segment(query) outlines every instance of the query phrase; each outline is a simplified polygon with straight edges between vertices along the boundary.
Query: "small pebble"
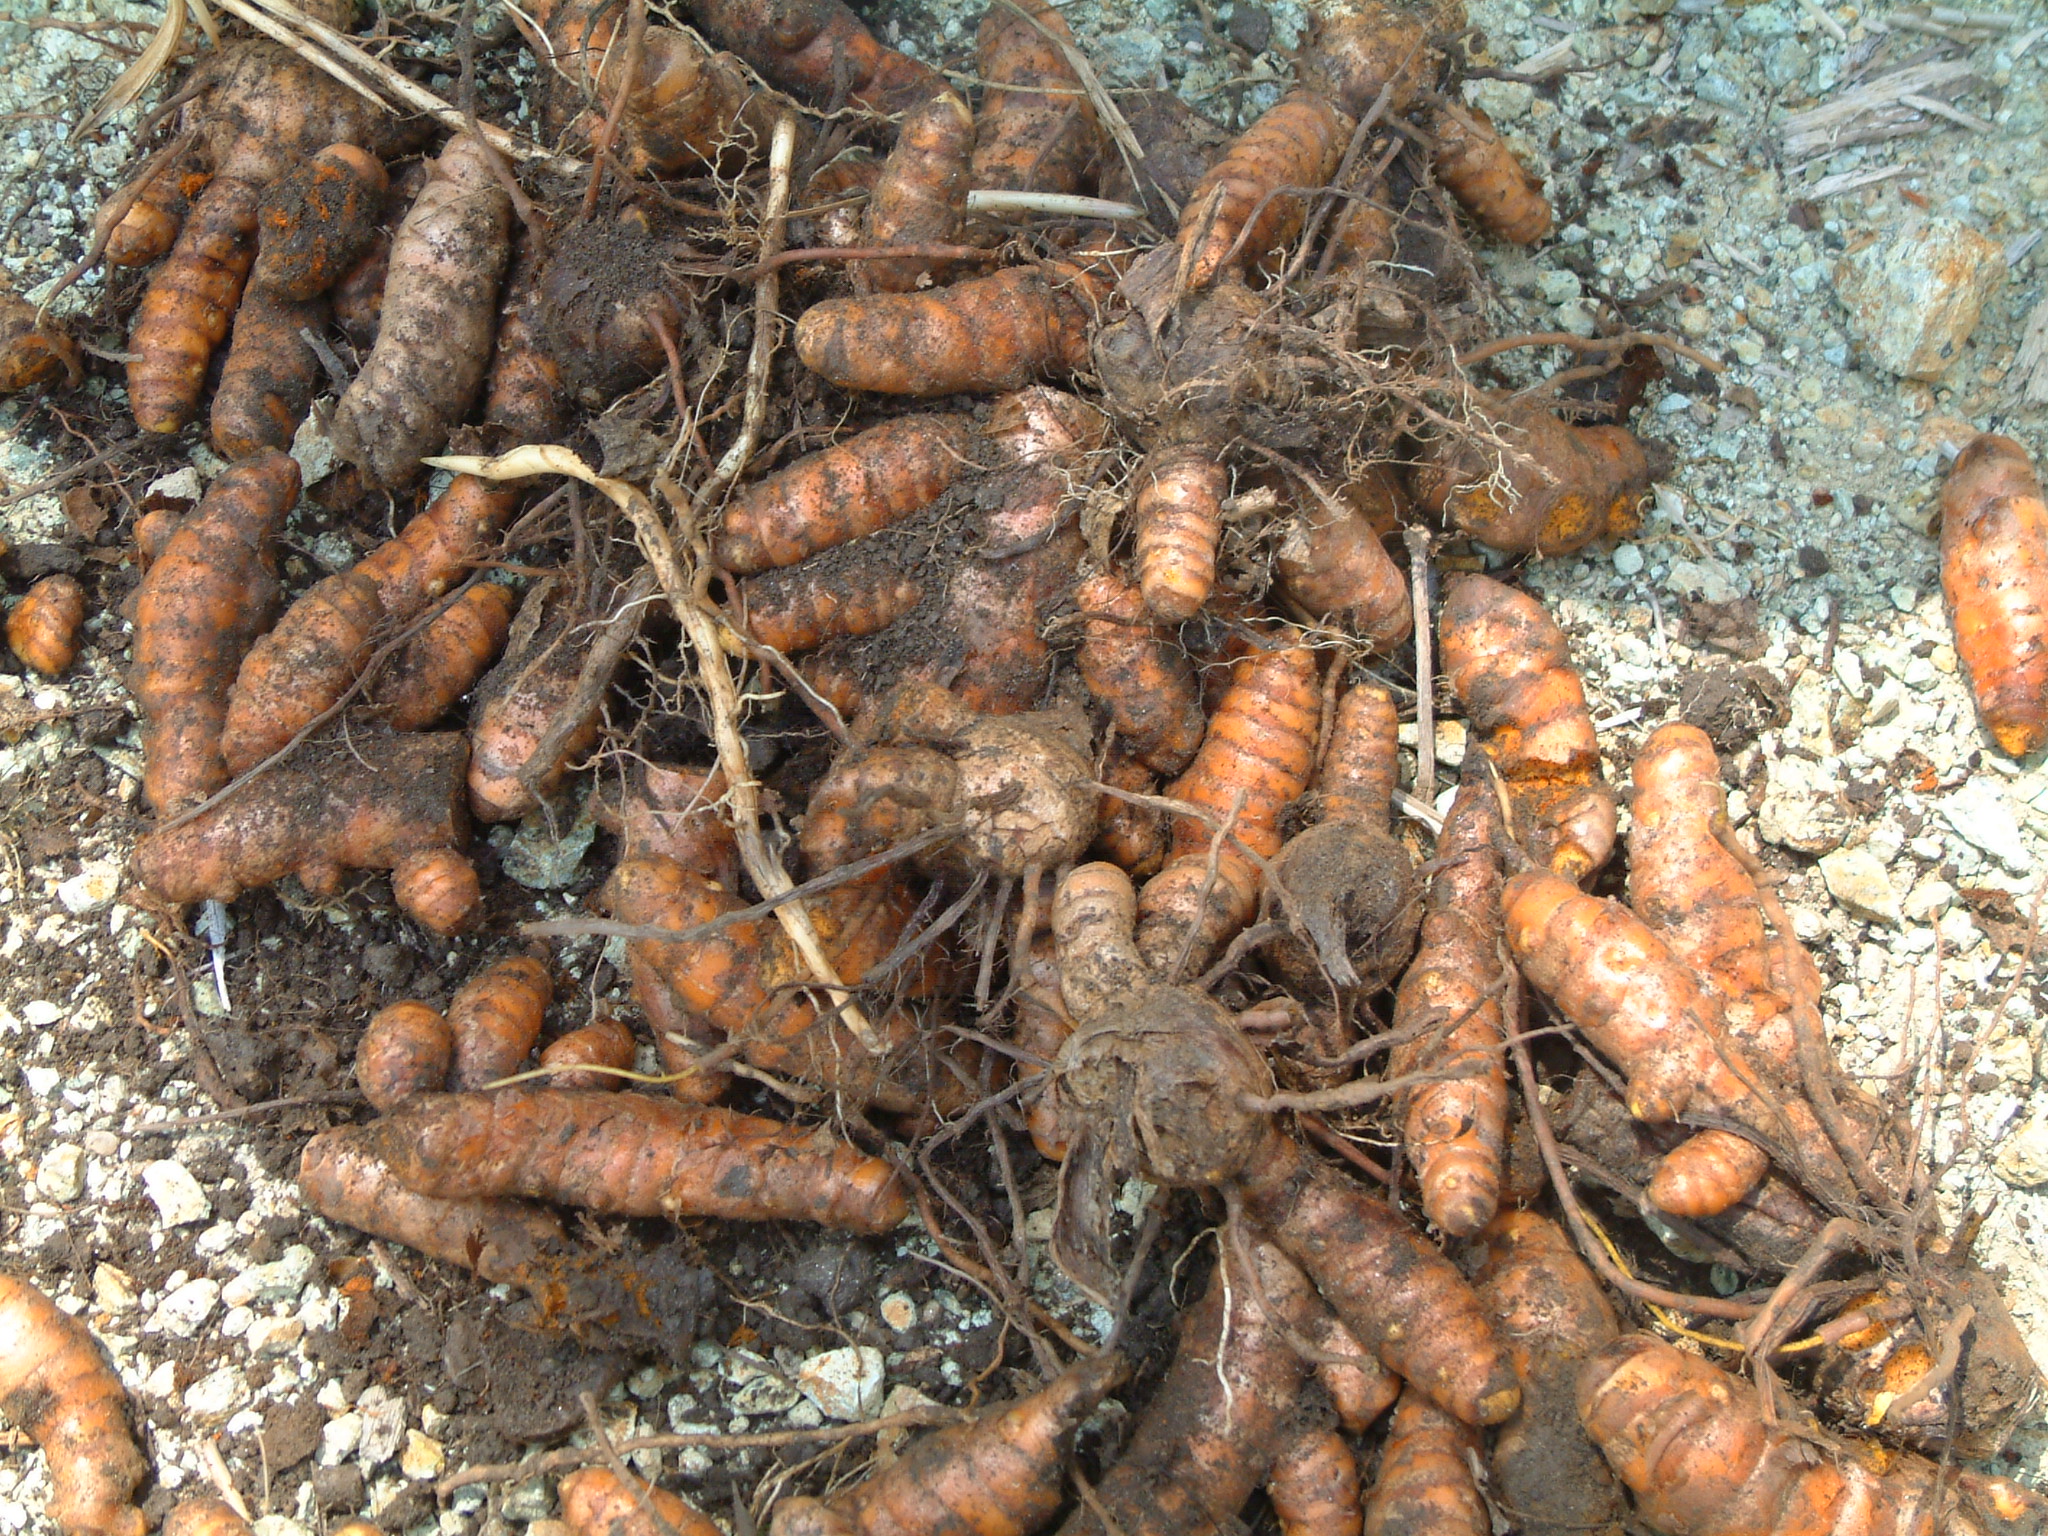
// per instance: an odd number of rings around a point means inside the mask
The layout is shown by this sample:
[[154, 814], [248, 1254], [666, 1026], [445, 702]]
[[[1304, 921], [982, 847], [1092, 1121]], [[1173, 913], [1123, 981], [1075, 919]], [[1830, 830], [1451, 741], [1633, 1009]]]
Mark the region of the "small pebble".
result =
[[204, 1420], [217, 1420], [225, 1417], [246, 1400], [248, 1390], [241, 1371], [228, 1365], [213, 1371], [186, 1389], [183, 1399], [186, 1410]]
[[2048, 1119], [2036, 1117], [2015, 1134], [2007, 1136], [1994, 1164], [1994, 1170], [2003, 1181], [2016, 1187], [2030, 1189], [2048, 1185]]
[[211, 1203], [196, 1179], [182, 1164], [167, 1159], [150, 1162], [142, 1169], [141, 1176], [145, 1191], [157, 1208], [163, 1225], [173, 1227], [194, 1223], [207, 1219], [212, 1213]]
[[1917, 923], [1929, 922], [1940, 916], [1953, 902], [1956, 896], [1955, 888], [1947, 882], [1939, 879], [1923, 880], [1909, 892], [1903, 903], [1903, 911], [1906, 918]]
[[322, 1429], [320, 1446], [317, 1455], [318, 1462], [324, 1466], [334, 1466], [352, 1458], [360, 1439], [364, 1425], [364, 1415], [351, 1411], [330, 1419]]
[[305, 1325], [298, 1317], [281, 1317], [257, 1318], [249, 1326], [246, 1337], [249, 1350], [257, 1356], [270, 1356], [287, 1354], [296, 1348], [305, 1336]]
[[72, 915], [84, 915], [100, 911], [112, 905], [121, 886], [121, 870], [119, 865], [111, 861], [96, 861], [85, 866], [79, 874], [61, 883], [57, 890], [57, 900]]
[[1859, 918], [1896, 927], [1903, 921], [1900, 904], [1882, 863], [1866, 847], [1840, 848], [1823, 856], [1818, 864], [1830, 894], [1838, 903]]
[[363, 1418], [362, 1434], [358, 1449], [358, 1458], [368, 1471], [392, 1459], [399, 1453], [406, 1430], [406, 1406], [403, 1399], [383, 1395], [380, 1388], [372, 1387], [359, 1399], [358, 1408]]
[[1617, 574], [1624, 577], [1632, 577], [1641, 573], [1645, 566], [1645, 559], [1639, 546], [1626, 542], [1617, 544], [1612, 554], [1612, 565]]
[[797, 1385], [827, 1418], [849, 1422], [873, 1417], [879, 1412], [883, 1399], [885, 1372], [882, 1352], [869, 1346], [855, 1346], [823, 1352], [805, 1361], [798, 1372]]
[[82, 1148], [74, 1145], [61, 1144], [51, 1148], [44, 1155], [37, 1169], [35, 1184], [37, 1190], [45, 1199], [62, 1204], [77, 1200], [84, 1191], [85, 1181], [84, 1154]]
[[2016, 818], [2002, 796], [1990, 785], [1972, 781], [1940, 804], [1941, 816], [1963, 840], [2016, 874], [2028, 874], [2033, 866]]
[[400, 1469], [403, 1476], [412, 1481], [424, 1481], [438, 1477], [446, 1464], [446, 1455], [442, 1444], [417, 1430], [407, 1430], [405, 1445], [400, 1457]]
[[220, 1286], [210, 1278], [202, 1277], [184, 1282], [165, 1296], [145, 1323], [145, 1332], [162, 1332], [178, 1338], [192, 1338], [213, 1311], [219, 1300]]
[[275, 1262], [251, 1267], [233, 1276], [222, 1288], [222, 1300], [228, 1306], [244, 1306], [296, 1301], [316, 1266], [317, 1260], [312, 1250], [303, 1244], [294, 1244]]
[[111, 1313], [119, 1313], [133, 1310], [138, 1302], [132, 1278], [124, 1271], [110, 1264], [100, 1263], [94, 1268], [93, 1281], [95, 1303], [101, 1310]]

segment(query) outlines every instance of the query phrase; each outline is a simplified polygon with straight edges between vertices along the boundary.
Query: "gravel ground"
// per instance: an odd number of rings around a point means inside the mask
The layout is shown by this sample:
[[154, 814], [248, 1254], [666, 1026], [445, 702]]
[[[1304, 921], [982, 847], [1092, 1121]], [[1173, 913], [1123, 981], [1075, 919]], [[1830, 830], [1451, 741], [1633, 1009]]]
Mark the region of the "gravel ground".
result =
[[[1640, 426], [1678, 451], [1644, 535], [1619, 548], [1528, 568], [1573, 641], [1615, 771], [1661, 717], [1709, 718], [1741, 775], [1736, 807], [1787, 873], [1787, 904], [1831, 982], [1829, 1021], [1846, 1061], [1899, 1101], [1930, 1104], [1948, 1214], [1993, 1204], [1980, 1244], [2038, 1358], [2048, 1359], [2048, 1278], [2034, 1259], [2048, 1215], [2048, 1099], [2040, 1099], [2043, 968], [2021, 969], [2048, 858], [2048, 768], [1996, 756], [1977, 733], [1941, 606], [1927, 513], [1947, 459], [1974, 431], [1997, 427], [2048, 455], [2048, 372], [2027, 401], [2026, 317], [2044, 302], [2048, 216], [2048, 9], [2028, 4], [1983, 26], [1849, 4], [1478, 0], [1471, 13], [1497, 71], [1467, 88], [1548, 175], [1562, 231], [1535, 254], [1489, 249], [1501, 331], [1590, 331], [1605, 318], [1682, 335], [1730, 365], [1719, 377], [1685, 367], [1651, 386]], [[239, 904], [223, 1015], [203, 967], [123, 882], [140, 761], [122, 687], [128, 508], [184, 458], [128, 455], [118, 477], [84, 475], [47, 494], [18, 494], [122, 432], [121, 400], [96, 378], [81, 398], [0, 405], [0, 526], [9, 596], [46, 569], [78, 569], [99, 599], [82, 663], [57, 685], [0, 675], [0, 1266], [27, 1273], [101, 1332], [142, 1407], [163, 1492], [229, 1478], [277, 1536], [363, 1513], [406, 1531], [496, 1532], [552, 1515], [544, 1482], [465, 1489], [436, 1514], [428, 1480], [560, 1431], [583, 1388], [602, 1396], [607, 1428], [777, 1429], [961, 1392], [1003, 1349], [994, 1311], [908, 1245], [881, 1251], [783, 1234], [699, 1256], [700, 1327], [662, 1363], [640, 1366], [536, 1337], [479, 1287], [306, 1218], [289, 1182], [299, 1143], [327, 1119], [320, 1104], [182, 1131], [162, 1127], [230, 1100], [338, 1095], [362, 1020], [392, 996], [446, 997], [487, 945], [434, 943], [394, 919], [381, 886], [312, 906], [266, 894]], [[64, 141], [80, 110], [118, 69], [101, 40], [135, 41], [143, 6], [30, 2], [0, 21], [0, 264], [27, 290], [72, 260], [132, 144], [120, 123], [83, 148]], [[1257, 110], [1301, 19], [1291, 9], [1078, 0], [1068, 14], [1115, 84], [1173, 83], [1211, 112]], [[1948, 105], [1846, 120], [1847, 138], [1889, 127], [1895, 136], [1846, 145], [1802, 114], [1913, 65], [1890, 85]], [[979, 11], [937, 4], [884, 14], [882, 29], [927, 57], [958, 58]], [[664, 1463], [719, 1512], [771, 1463], [682, 1452]], [[41, 1458], [0, 1458], [0, 1531], [44, 1530]], [[579, 1023], [615, 979], [589, 948], [567, 954]], [[298, 579], [330, 551], [316, 518], [295, 529]], [[2048, 1439], [2035, 1429], [2015, 1442], [2021, 1471], [2039, 1480]], [[90, 319], [115, 300], [93, 278], [65, 300]], [[1046, 1279], [1046, 1297], [1084, 1332], [1100, 1323]], [[1565, 366], [1564, 354], [1530, 352], [1512, 370]], [[1964, 341], [1952, 329], [1974, 294], [1982, 316]]]

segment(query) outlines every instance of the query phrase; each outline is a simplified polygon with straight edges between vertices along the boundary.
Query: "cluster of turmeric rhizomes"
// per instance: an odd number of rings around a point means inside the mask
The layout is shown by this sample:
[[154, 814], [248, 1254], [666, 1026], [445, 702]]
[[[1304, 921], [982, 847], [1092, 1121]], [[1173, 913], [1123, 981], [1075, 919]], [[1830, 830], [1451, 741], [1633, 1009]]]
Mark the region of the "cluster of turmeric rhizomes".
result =
[[[1950, 1242], [1915, 1247], [1912, 1278], [1831, 1262], [1829, 1212], [1863, 1212], [1875, 1252], [1920, 1199], [1891, 1123], [1835, 1066], [1820, 1028], [1813, 966], [1728, 833], [1712, 748], [1686, 725], [1655, 732], [1636, 761], [1629, 907], [1580, 890], [1616, 851], [1616, 809], [1564, 638], [1532, 599], [1485, 577], [1461, 576], [1444, 593], [1440, 654], [1470, 729], [1466, 770], [1423, 882], [1387, 818], [1398, 775], [1395, 704], [1381, 687], [1322, 677], [1315, 652], [1247, 622], [1221, 647], [1207, 709], [1184, 654], [1125, 623], [1084, 633], [1076, 659], [1102, 720], [1147, 759], [1174, 766], [1172, 843], [1130, 875], [1109, 862], [1074, 866], [1091, 837], [1114, 836], [1083, 777], [1089, 733], [1071, 709], [992, 716], [925, 680], [903, 684], [862, 712], [851, 744], [814, 786], [798, 835], [816, 914], [842, 976], [931, 1000], [919, 1025], [872, 1009], [884, 1054], [810, 1003], [773, 996], [808, 979], [787, 944], [731, 890], [735, 857], [703, 810], [717, 789], [708, 772], [668, 775], [666, 823], [643, 802], [614, 813], [627, 849], [604, 901], [632, 930], [634, 992], [689, 1097], [717, 1088], [706, 1065], [736, 1062], [892, 1115], [915, 1103], [948, 1115], [1000, 1083], [983, 1057], [934, 1051], [928, 1032], [972, 966], [920, 951], [910, 916], [1014, 879], [1025, 893], [1008, 940], [1011, 1037], [1033, 1143], [1062, 1164], [1053, 1251], [1070, 1278], [1113, 1305], [1126, 1280], [1109, 1237], [1112, 1199], [1128, 1177], [1198, 1193], [1224, 1219], [1216, 1274], [1165, 1378], [1070, 1526], [1162, 1532], [1191, 1518], [1225, 1524], [1262, 1486], [1278, 1510], [1333, 1495], [1372, 1530], [1484, 1531], [1502, 1502], [1557, 1529], [1619, 1530], [1630, 1505], [1657, 1530], [1729, 1530], [1789, 1500], [1819, 1501], [1829, 1524], [1765, 1523], [1764, 1530], [2019, 1530], [2041, 1512], [2022, 1492], [1890, 1453], [1811, 1466], [1744, 1386], [1645, 1337], [1622, 1338], [1611, 1300], [1559, 1227], [1512, 1206], [1544, 1195], [1507, 1166], [1512, 1107], [1504, 1050], [1524, 1029], [1524, 981], [1620, 1075], [1622, 1095], [1591, 1070], [1544, 1116], [1575, 1166], [1619, 1183], [1675, 1252], [1761, 1275], [1804, 1269], [1777, 1297], [1758, 1291], [1728, 1315], [1771, 1317], [1742, 1342], [1785, 1369], [1814, 1364], [1813, 1389], [1839, 1420], [1923, 1448], [1956, 1429], [1978, 1451], [1999, 1443], [2038, 1382], [1991, 1285]], [[1448, 1260], [1390, 1205], [1307, 1152], [1281, 1116], [1391, 1097], [1423, 1214], [1458, 1245]], [[1388, 1085], [1358, 1083], [1357, 1008], [1396, 980]], [[852, 1521], [901, 1497], [888, 1474], [827, 1501], [786, 1506], [786, 1532]], [[1360, 1477], [1357, 1436], [1401, 1394], [1373, 1480]], [[1936, 1357], [1954, 1329], [1973, 1329], [1979, 1363], [1951, 1380]], [[1038, 932], [1040, 877], [1063, 868], [1045, 937]], [[845, 913], [889, 911], [851, 948]], [[1235, 1017], [1208, 990], [1222, 980], [1244, 1001]], [[1294, 801], [1311, 824], [1282, 838]], [[901, 869], [937, 883], [920, 900]]]
[[[332, 895], [348, 870], [390, 870], [398, 905], [435, 932], [454, 933], [476, 917], [482, 894], [466, 853], [479, 762], [465, 732], [429, 730], [474, 686], [507, 642], [515, 600], [509, 588], [480, 579], [477, 570], [520, 500], [517, 493], [462, 479], [355, 567], [319, 581], [278, 618], [278, 536], [299, 495], [299, 466], [282, 452], [267, 449], [228, 468], [189, 512], [157, 511], [140, 532], [148, 567], [133, 600], [134, 660], [129, 679], [143, 718], [144, 797], [162, 823], [139, 844], [134, 867], [145, 885], [169, 901], [226, 900], [294, 874], [315, 895]], [[367, 691], [348, 732], [307, 743], [308, 731]], [[384, 667], [364, 690], [365, 668], [380, 651]]]
[[355, 1053], [358, 1084], [381, 1118], [314, 1137], [301, 1155], [300, 1186], [310, 1208], [332, 1220], [397, 1241], [527, 1290], [545, 1321], [666, 1348], [662, 1250], [633, 1243], [599, 1250], [570, 1238], [551, 1205], [619, 1216], [811, 1221], [853, 1232], [884, 1232], [905, 1218], [910, 1204], [899, 1170], [820, 1128], [801, 1128], [710, 1104], [703, 1076], [677, 1096], [631, 1090], [637, 1040], [627, 1024], [602, 1016], [539, 1046], [554, 987], [548, 965], [535, 955], [515, 955], [490, 964], [456, 991], [445, 1012], [413, 999], [390, 1004], [371, 1018]]
[[[880, 419], [731, 497], [709, 542], [735, 620], [757, 645], [800, 658], [813, 696], [851, 718], [886, 682], [926, 676], [992, 713], [1026, 710], [1049, 696], [1058, 626], [1122, 624], [1141, 648], [1202, 611], [1215, 580], [1230, 462], [1273, 350], [1250, 285], [1312, 220], [1302, 188], [1329, 179], [1359, 115], [1415, 108], [1443, 179], [1486, 228], [1527, 240], [1545, 220], [1500, 214], [1502, 186], [1542, 200], [1480, 121], [1430, 90], [1454, 16], [1419, 22], [1371, 7], [1326, 21], [1297, 91], [1197, 172], [1222, 136], [1176, 127], [1185, 214], [1176, 238], [1132, 265], [1098, 224], [1061, 223], [1021, 266], [1018, 226], [965, 212], [968, 186], [1026, 197], [1127, 189], [1056, 10], [997, 8], [977, 36], [986, 96], [975, 112], [933, 71], [881, 46], [834, 0], [783, 8], [765, 33], [738, 7], [705, 6], [698, 18], [738, 59], [670, 26], [628, 27], [618, 6], [574, 0], [538, 9], [548, 131], [633, 177], [752, 176], [787, 102], [761, 90], [745, 65], [817, 103], [902, 112], [896, 148], [884, 162], [829, 155], [837, 140], [800, 134], [818, 238], [910, 253], [848, 262], [856, 294], [810, 305], [794, 340], [817, 382], [910, 397], [1009, 390], [982, 407]], [[446, 714], [509, 636], [512, 656], [478, 696], [467, 765], [409, 774], [420, 789], [462, 771], [477, 817], [506, 820], [532, 811], [597, 737], [598, 707], [645, 593], [558, 584], [511, 618], [511, 586], [476, 582], [443, 613], [444, 592], [480, 560], [515, 498], [462, 480], [436, 504], [489, 502], [414, 560], [409, 535], [312, 588], [269, 636], [268, 544], [291, 501], [280, 459], [318, 379], [323, 296], [364, 354], [328, 425], [361, 485], [402, 489], [468, 417], [495, 447], [561, 438], [576, 413], [659, 375], [676, 403], [711, 378], [691, 348], [705, 294], [668, 270], [730, 232], [657, 196], [558, 221], [535, 203], [514, 242], [512, 171], [484, 141], [463, 133], [395, 176], [383, 160], [422, 147], [360, 95], [270, 43], [240, 42], [211, 57], [191, 85], [176, 150], [108, 206], [105, 251], [122, 264], [162, 258], [137, 313], [129, 393], [145, 427], [174, 432], [199, 409], [211, 352], [233, 333], [214, 404], [214, 442], [264, 484], [222, 483], [218, 503], [248, 502], [231, 530], [207, 508], [142, 594], [136, 683], [153, 745], [151, 806], [177, 822], [148, 882], [167, 898], [222, 898], [293, 872], [328, 893], [344, 868], [394, 868], [402, 907], [443, 933], [472, 921], [482, 898], [458, 859], [462, 814], [418, 805], [375, 834], [337, 829], [365, 778], [302, 759], [272, 766], [355, 687], [376, 643], [436, 612], [410, 652], [387, 663], [370, 699], [389, 728], [414, 731]], [[1255, 530], [1277, 487], [1247, 485], [1245, 518], [1286, 603], [1385, 650], [1411, 632], [1407, 582], [1382, 545], [1406, 505], [1393, 474], [1339, 467], [1321, 478], [1297, 466], [1296, 511], [1268, 536]], [[1519, 516], [1553, 493], [1624, 510], [1641, 486], [1640, 463], [1593, 486], [1566, 450], [1584, 435], [1539, 412], [1545, 446], [1487, 483]], [[1065, 612], [1087, 550], [1077, 509], [1116, 476], [1112, 420], [1148, 450], [1132, 485], [1130, 599], [1111, 550], [1077, 614]], [[1375, 188], [1348, 187], [1328, 246], [1356, 268], [1398, 251], [1365, 239]], [[1154, 789], [1177, 749], [1124, 741], [1101, 768], [1125, 792]], [[235, 789], [241, 828], [185, 820], [223, 785], [222, 767], [269, 780]], [[54, 591], [23, 607], [23, 642], [53, 666], [69, 655], [30, 630], [77, 594]], [[1039, 383], [1092, 369], [1109, 412]], [[833, 234], [833, 189], [866, 188], [860, 216]], [[1551, 548], [1622, 526], [1578, 513]], [[1461, 472], [1438, 463], [1419, 479], [1448, 494]], [[217, 590], [210, 603], [160, 600], [188, 584]]]

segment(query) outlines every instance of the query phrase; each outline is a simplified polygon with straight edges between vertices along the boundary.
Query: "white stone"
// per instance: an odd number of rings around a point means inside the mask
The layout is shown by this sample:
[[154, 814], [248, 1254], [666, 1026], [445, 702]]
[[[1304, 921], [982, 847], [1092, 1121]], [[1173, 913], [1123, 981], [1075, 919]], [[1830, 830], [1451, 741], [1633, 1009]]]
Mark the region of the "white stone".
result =
[[1611, 557], [1614, 570], [1619, 576], [1630, 577], [1637, 575], [1644, 569], [1645, 561], [1642, 551], [1636, 544], [1624, 542], [1616, 545]]
[[872, 1418], [879, 1412], [883, 1398], [885, 1374], [883, 1354], [870, 1346], [853, 1346], [820, 1353], [804, 1362], [798, 1373], [798, 1386], [827, 1418], [849, 1421]]
[[1903, 919], [1900, 904], [1883, 864], [1865, 847], [1838, 848], [1819, 859], [1819, 867], [1830, 894], [1839, 904], [1860, 918], [1897, 927]]
[[301, 1522], [281, 1514], [261, 1515], [253, 1521], [251, 1527], [254, 1536], [312, 1536], [308, 1527]]
[[364, 1415], [351, 1411], [336, 1416], [323, 1427], [317, 1459], [321, 1466], [336, 1466], [350, 1459], [359, 1443], [364, 1425]]
[[247, 1398], [248, 1390], [240, 1370], [233, 1367], [221, 1367], [187, 1387], [183, 1397], [184, 1405], [189, 1412], [203, 1419], [214, 1420], [225, 1418]]
[[1994, 1162], [1994, 1170], [2006, 1183], [2022, 1188], [2036, 1188], [2048, 1184], [2048, 1120], [2038, 1116], [2014, 1134], [2009, 1135]]
[[141, 1176], [145, 1191], [156, 1206], [163, 1224], [172, 1227], [194, 1223], [207, 1219], [212, 1211], [210, 1201], [196, 1179], [182, 1164], [167, 1159], [151, 1162], [143, 1168]]
[[1910, 921], [1923, 923], [1935, 919], [1953, 903], [1957, 894], [1955, 888], [1947, 882], [1939, 879], [1927, 879], [1917, 884], [1904, 900], [1903, 912]]
[[400, 1457], [400, 1469], [403, 1476], [411, 1481], [425, 1481], [439, 1476], [446, 1462], [445, 1451], [441, 1444], [418, 1430], [407, 1430], [405, 1445]]
[[396, 1456], [403, 1442], [406, 1426], [406, 1412], [404, 1400], [390, 1396], [374, 1385], [365, 1391], [357, 1405], [364, 1421], [357, 1456], [367, 1470], [371, 1470]]
[[182, 1283], [163, 1298], [145, 1325], [145, 1332], [163, 1332], [179, 1338], [192, 1338], [213, 1311], [218, 1301], [220, 1288], [218, 1283], [209, 1278], [202, 1277]]
[[1810, 670], [1799, 677], [1790, 691], [1789, 700], [1790, 719], [1786, 728], [1788, 734], [1802, 744], [1823, 755], [1831, 751], [1833, 747], [1830, 725], [1832, 690], [1820, 673]]
[[61, 883], [57, 891], [57, 900], [71, 914], [80, 916], [103, 910], [113, 903], [121, 884], [120, 866], [110, 861], [97, 861], [85, 864], [80, 873]]
[[252, 1353], [259, 1356], [283, 1355], [292, 1351], [304, 1339], [305, 1324], [297, 1317], [281, 1317], [260, 1317], [251, 1322], [247, 1332], [247, 1344]]
[[133, 1310], [138, 1302], [132, 1278], [124, 1271], [110, 1264], [102, 1263], [95, 1267], [93, 1282], [95, 1303], [103, 1312], [118, 1313]]
[[37, 1169], [35, 1183], [37, 1191], [47, 1199], [61, 1204], [76, 1200], [83, 1193], [85, 1182], [84, 1155], [82, 1148], [74, 1145], [60, 1144], [51, 1148], [43, 1157]]
[[1679, 596], [1696, 595], [1710, 604], [1728, 604], [1744, 596], [1744, 588], [1729, 567], [1716, 560], [1697, 561], [1679, 560], [1673, 562], [1665, 578], [1665, 588]]
[[277, 1261], [249, 1268], [231, 1278], [222, 1288], [222, 1301], [229, 1306], [255, 1305], [296, 1301], [315, 1268], [317, 1260], [312, 1250], [304, 1244], [294, 1244]]
[[1767, 788], [1755, 815], [1758, 832], [1767, 842], [1817, 856], [1840, 846], [1849, 829], [1849, 819], [1838, 798], [1839, 784], [1827, 766], [1790, 754], [1769, 763]]
[[806, 1398], [801, 1401], [785, 1415], [785, 1421], [791, 1428], [804, 1429], [817, 1428], [823, 1424], [824, 1416], [813, 1401]]
[[2017, 875], [2029, 873], [2034, 866], [2023, 841], [2017, 819], [2002, 795], [1990, 784], [1971, 781], [1939, 805], [1944, 820], [1964, 840]]
[[23, 1021], [34, 1028], [46, 1029], [58, 1023], [63, 1018], [63, 1010], [54, 1002], [44, 999], [34, 999], [25, 1004], [22, 1011]]
[[204, 485], [197, 468], [189, 465], [170, 474], [161, 477], [150, 483], [146, 489], [145, 496], [157, 496], [195, 501], [199, 500], [204, 493]]

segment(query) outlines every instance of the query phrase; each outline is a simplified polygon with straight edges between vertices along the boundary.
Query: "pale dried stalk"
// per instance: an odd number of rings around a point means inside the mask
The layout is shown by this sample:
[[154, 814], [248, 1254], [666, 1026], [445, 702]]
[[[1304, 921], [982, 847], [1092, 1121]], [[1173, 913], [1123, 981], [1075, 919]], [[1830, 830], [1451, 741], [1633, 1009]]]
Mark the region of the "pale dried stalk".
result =
[[[759, 829], [759, 784], [752, 776], [737, 724], [742, 706], [727, 663], [718, 619], [696, 597], [662, 516], [645, 494], [627, 482], [600, 476], [571, 451], [555, 445], [526, 445], [494, 457], [442, 456], [424, 460], [428, 465], [491, 480], [519, 479], [540, 473], [566, 475], [587, 484], [609, 498], [632, 521], [638, 541], [691, 644], [709, 704], [715, 746], [728, 783], [727, 799], [742, 860], [761, 897], [784, 898], [794, 887], [788, 874], [769, 852]], [[864, 1048], [880, 1056], [887, 1048], [838, 975], [801, 900], [777, 905], [774, 914], [820, 988], [830, 994], [841, 1018]]]
[[1798, 163], [1851, 146], [1910, 135], [1929, 127], [1928, 115], [1901, 100], [1908, 95], [1933, 98], [1959, 94], [1977, 83], [1975, 71], [1966, 60], [1920, 63], [1897, 69], [1838, 94], [1821, 105], [1786, 117], [1780, 129], [1785, 160]]

